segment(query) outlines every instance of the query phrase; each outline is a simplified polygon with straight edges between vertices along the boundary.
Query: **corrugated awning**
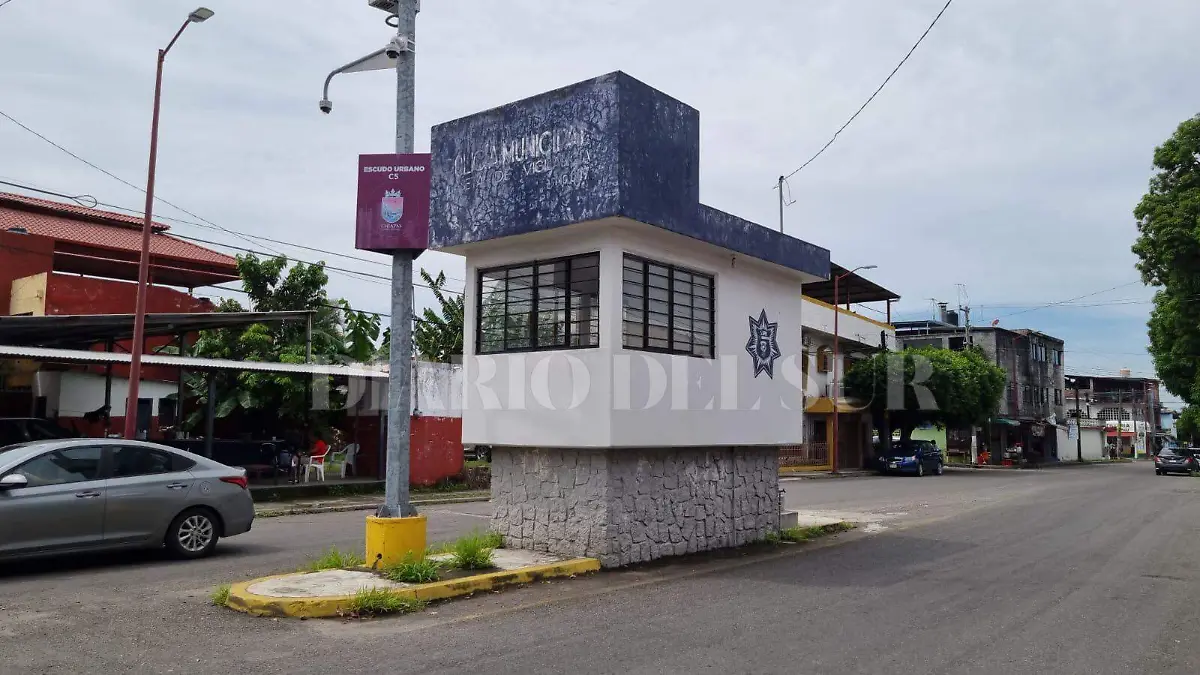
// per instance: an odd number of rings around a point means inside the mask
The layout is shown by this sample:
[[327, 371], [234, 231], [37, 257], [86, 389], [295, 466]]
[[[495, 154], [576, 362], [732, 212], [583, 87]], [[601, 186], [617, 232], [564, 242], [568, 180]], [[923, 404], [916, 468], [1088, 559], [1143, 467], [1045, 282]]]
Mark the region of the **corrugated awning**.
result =
[[[142, 364], [147, 365], [178, 367], [193, 371], [212, 371], [216, 370], [249, 371], [353, 377], [373, 379], [387, 379], [388, 372], [361, 365], [317, 364], [303, 364], [244, 361], [153, 354], [147, 353], [142, 356]], [[0, 358], [30, 359], [41, 362], [69, 364], [128, 364], [132, 360], [129, 353], [32, 347], [0, 344]]]
[[[56, 348], [70, 348], [85, 347], [110, 341], [117, 342], [132, 338], [135, 317], [131, 314], [97, 314], [93, 315], [8, 316], [0, 316], [0, 343], [4, 344]], [[224, 312], [152, 313], [145, 316], [145, 336], [150, 337], [176, 336], [203, 330], [243, 327], [260, 323], [277, 323], [291, 321], [306, 321], [310, 311], [282, 311], [278, 312]]]

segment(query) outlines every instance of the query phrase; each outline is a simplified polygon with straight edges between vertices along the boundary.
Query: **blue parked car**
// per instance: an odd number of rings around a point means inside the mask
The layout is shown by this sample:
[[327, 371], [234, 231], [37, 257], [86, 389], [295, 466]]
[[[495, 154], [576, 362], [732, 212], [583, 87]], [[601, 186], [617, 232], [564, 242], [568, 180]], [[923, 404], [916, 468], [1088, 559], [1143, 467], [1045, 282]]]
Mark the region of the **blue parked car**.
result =
[[898, 441], [892, 443], [890, 451], [878, 449], [878, 469], [882, 474], [895, 473], [906, 473], [922, 476], [928, 473], [942, 476], [944, 467], [944, 457], [935, 442], [922, 440], [911, 440], [907, 442]]

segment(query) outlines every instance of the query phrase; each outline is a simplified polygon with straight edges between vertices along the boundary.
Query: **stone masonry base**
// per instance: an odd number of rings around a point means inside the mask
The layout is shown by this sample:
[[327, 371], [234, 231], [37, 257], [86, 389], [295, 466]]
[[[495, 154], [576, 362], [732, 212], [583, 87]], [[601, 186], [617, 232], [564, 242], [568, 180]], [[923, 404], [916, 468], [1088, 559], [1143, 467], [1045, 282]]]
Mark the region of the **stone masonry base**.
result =
[[742, 545], [760, 539], [779, 526], [778, 448], [713, 448], [584, 449], [494, 448], [492, 458], [493, 528], [504, 536], [506, 547], [548, 552], [560, 555], [598, 558], [605, 567], [621, 566], [668, 556]]

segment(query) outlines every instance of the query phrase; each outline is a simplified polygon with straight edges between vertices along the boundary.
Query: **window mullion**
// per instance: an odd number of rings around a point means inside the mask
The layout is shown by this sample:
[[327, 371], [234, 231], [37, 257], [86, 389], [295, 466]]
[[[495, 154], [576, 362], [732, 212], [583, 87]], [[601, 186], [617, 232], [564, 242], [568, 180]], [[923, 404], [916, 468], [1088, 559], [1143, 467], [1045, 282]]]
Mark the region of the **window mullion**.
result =
[[565, 263], [566, 267], [565, 274], [564, 302], [565, 312], [564, 319], [565, 323], [564, 332], [564, 348], [571, 346], [571, 300], [572, 278], [572, 271], [573, 263], [571, 259]]
[[674, 313], [674, 284], [675, 268], [667, 265], [668, 284], [667, 293], [668, 293], [667, 316], [667, 341], [668, 351], [675, 352], [674, 333], [675, 316]]
[[529, 317], [531, 337], [530, 342], [531, 348], [535, 349], [539, 347], [539, 309], [538, 305], [539, 299], [540, 273], [540, 265], [535, 261], [532, 265], [532, 300]]

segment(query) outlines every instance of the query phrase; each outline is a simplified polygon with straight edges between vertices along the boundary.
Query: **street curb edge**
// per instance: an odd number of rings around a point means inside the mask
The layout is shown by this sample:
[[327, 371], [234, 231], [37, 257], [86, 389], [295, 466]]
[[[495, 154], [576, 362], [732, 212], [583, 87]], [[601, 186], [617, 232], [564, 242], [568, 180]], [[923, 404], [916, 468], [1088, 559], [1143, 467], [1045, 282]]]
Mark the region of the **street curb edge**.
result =
[[[397, 595], [423, 601], [443, 600], [514, 585], [530, 583], [544, 579], [570, 577], [600, 571], [600, 560], [589, 558], [578, 558], [544, 565], [539, 565], [411, 586], [394, 591]], [[292, 573], [270, 576], [232, 584], [226, 605], [229, 609], [260, 617], [324, 618], [348, 615], [354, 595], [284, 598], [258, 595], [249, 591], [250, 586], [266, 580], [300, 576], [308, 573]]]

